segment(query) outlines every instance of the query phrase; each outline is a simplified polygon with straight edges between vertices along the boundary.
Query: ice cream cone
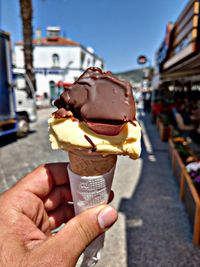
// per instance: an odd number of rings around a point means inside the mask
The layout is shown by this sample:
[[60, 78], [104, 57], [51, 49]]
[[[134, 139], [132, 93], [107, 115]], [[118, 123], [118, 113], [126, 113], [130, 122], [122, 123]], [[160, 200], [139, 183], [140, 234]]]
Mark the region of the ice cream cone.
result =
[[82, 176], [96, 176], [101, 175], [110, 171], [116, 163], [117, 157], [117, 155], [110, 155], [105, 157], [99, 154], [94, 154], [96, 155], [90, 154], [82, 153], [78, 151], [76, 152], [69, 152], [70, 166], [71, 170], [75, 173]]
[[[109, 198], [117, 157], [116, 155], [112, 155], [107, 157], [104, 157], [100, 155], [89, 155], [78, 151], [76, 152], [69, 152], [70, 164], [68, 167], [68, 171], [69, 175], [72, 194], [74, 205], [75, 213], [78, 214], [87, 209], [98, 205], [107, 203]], [[92, 242], [89, 247], [86, 248], [84, 255], [83, 261], [80, 267], [88, 267], [93, 266], [97, 263], [100, 258], [100, 251], [103, 247], [104, 241], [104, 235], [102, 235]]]

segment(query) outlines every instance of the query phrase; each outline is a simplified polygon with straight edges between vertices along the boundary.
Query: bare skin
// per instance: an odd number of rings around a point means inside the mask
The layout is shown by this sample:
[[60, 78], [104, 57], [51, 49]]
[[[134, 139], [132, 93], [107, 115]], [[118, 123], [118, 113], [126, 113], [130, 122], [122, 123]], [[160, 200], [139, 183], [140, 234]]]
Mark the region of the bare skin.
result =
[[[103, 205], [90, 209], [75, 217], [74, 216], [73, 206], [66, 203], [72, 200], [67, 170], [67, 165], [64, 163], [54, 163], [40, 166], [21, 180], [13, 187], [0, 196], [0, 267], [73, 267], [84, 250], [94, 239], [106, 230], [117, 220], [117, 213], [113, 208], [107, 205]], [[51, 234], [51, 230], [59, 226], [62, 223], [66, 223], [63, 229], [56, 234]]]

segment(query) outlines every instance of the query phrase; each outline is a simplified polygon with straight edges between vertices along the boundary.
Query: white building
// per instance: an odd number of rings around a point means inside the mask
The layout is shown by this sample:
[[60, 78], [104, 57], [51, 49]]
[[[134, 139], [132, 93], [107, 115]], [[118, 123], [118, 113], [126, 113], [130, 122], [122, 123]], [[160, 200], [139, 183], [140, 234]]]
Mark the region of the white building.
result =
[[[37, 37], [33, 41], [33, 64], [35, 73], [37, 94], [43, 95], [45, 93], [50, 96], [50, 89], [52, 85], [60, 81], [69, 83], [73, 83], [81, 74], [84, 70], [91, 66], [103, 68], [103, 60], [95, 54], [92, 48], [87, 48], [82, 45], [81, 44], [66, 38], [60, 36], [60, 31], [61, 31], [59, 27], [47, 27], [47, 37], [43, 38], [41, 36], [41, 32], [39, 29], [36, 33]], [[16, 68], [23, 69], [24, 65], [23, 42], [17, 42], [15, 45], [15, 58]]]

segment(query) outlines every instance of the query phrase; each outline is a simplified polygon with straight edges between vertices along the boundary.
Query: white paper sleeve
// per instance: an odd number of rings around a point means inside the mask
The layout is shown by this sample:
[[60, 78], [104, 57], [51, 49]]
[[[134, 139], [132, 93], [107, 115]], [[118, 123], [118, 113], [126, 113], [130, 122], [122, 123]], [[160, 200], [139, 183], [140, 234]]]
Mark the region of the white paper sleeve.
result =
[[[108, 173], [98, 176], [80, 176], [72, 172], [68, 164], [68, 172], [69, 176], [72, 195], [74, 204], [75, 214], [78, 214], [89, 208], [93, 207], [98, 205], [107, 203], [109, 198], [115, 167], [115, 165]], [[100, 251], [103, 247], [104, 239], [104, 234], [102, 234], [89, 245], [86, 249], [84, 253], [84, 257], [82, 262], [81, 267], [92, 267], [97, 263], [100, 258]]]

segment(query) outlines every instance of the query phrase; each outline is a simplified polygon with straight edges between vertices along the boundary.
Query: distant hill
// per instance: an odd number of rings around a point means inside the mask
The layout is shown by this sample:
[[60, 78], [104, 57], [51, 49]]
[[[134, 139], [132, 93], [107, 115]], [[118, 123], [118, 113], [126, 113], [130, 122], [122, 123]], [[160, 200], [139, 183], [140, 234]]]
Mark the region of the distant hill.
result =
[[128, 80], [130, 80], [132, 82], [137, 83], [141, 82], [144, 76], [144, 71], [141, 67], [140, 69], [135, 69], [123, 72], [117, 73], [113, 73], [113, 74], [121, 79]]

